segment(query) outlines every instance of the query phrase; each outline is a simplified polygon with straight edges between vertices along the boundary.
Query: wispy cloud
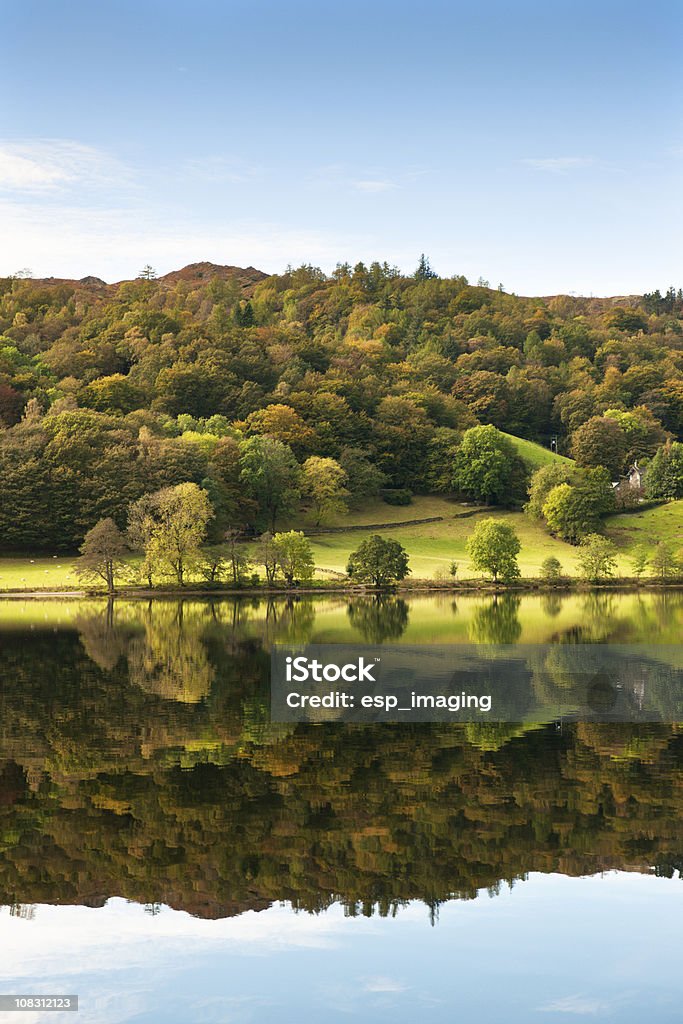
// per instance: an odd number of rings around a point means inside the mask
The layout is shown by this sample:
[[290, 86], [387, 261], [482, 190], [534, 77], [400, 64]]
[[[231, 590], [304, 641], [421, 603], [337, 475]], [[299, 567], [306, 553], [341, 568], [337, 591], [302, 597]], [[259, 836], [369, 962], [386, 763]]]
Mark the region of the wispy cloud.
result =
[[217, 156], [202, 158], [196, 158], [186, 161], [181, 165], [180, 170], [183, 175], [192, 178], [211, 183], [243, 183], [258, 177], [262, 173], [260, 168], [237, 158]]
[[50, 193], [78, 186], [108, 186], [129, 181], [130, 173], [123, 164], [106, 153], [94, 147], [70, 140], [54, 139], [37, 139], [18, 141], [0, 141], [0, 191], [31, 193]]
[[402, 188], [402, 183], [412, 178], [415, 172], [397, 173], [388, 173], [386, 169], [381, 167], [352, 167], [342, 164], [328, 164], [314, 169], [307, 180], [314, 186], [329, 189], [358, 192], [368, 194], [379, 194], [393, 191]]
[[356, 180], [351, 183], [353, 188], [357, 191], [368, 193], [380, 193], [398, 189], [400, 186], [395, 182], [388, 180], [368, 179]]
[[528, 158], [521, 161], [526, 165], [532, 167], [537, 170], [558, 174], [565, 174], [574, 170], [578, 170], [595, 165], [595, 160], [591, 157], [569, 156], [562, 156], [560, 157], [536, 158]]
[[376, 976], [367, 979], [363, 987], [364, 991], [372, 993], [400, 993], [406, 991], [406, 985], [398, 980], [384, 976]]
[[583, 1016], [592, 1016], [610, 1009], [610, 1003], [604, 1000], [577, 995], [573, 995], [558, 999], [537, 1008], [538, 1012], [553, 1013], [562, 1013]]
[[310, 263], [333, 268], [341, 252], [369, 254], [377, 248], [366, 235], [341, 233], [334, 235], [307, 228], [300, 229], [278, 222], [259, 222], [252, 219], [213, 218], [210, 223], [199, 221], [175, 207], [154, 207], [144, 202], [121, 202], [117, 206], [55, 201], [52, 196], [37, 196], [30, 199], [0, 198], [0, 236], [4, 240], [0, 258], [0, 274], [14, 273], [18, 267], [30, 267], [36, 277], [53, 275], [79, 278], [92, 273], [110, 282], [133, 277], [145, 263], [151, 263], [160, 274], [200, 260], [244, 266], [251, 264], [267, 272], [279, 272], [289, 263]]

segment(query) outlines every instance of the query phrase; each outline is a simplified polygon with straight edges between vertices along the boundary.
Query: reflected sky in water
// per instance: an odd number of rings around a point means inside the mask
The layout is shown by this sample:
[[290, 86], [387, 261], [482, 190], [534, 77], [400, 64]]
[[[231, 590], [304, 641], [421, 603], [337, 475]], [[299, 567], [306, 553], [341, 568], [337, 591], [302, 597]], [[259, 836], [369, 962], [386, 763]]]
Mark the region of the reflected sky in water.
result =
[[[682, 1020], [683, 982], [678, 960], [683, 938], [683, 725], [618, 725], [575, 722], [531, 728], [511, 725], [279, 726], [267, 721], [269, 652], [273, 642], [553, 643], [551, 685], [562, 690], [562, 652], [579, 643], [679, 643], [683, 624], [683, 594], [581, 594], [562, 596], [476, 596], [265, 602], [0, 602], [0, 904], [26, 904], [27, 916], [0, 910], [1, 992], [79, 993], [79, 1015], [0, 1014], [0, 1020], [94, 1024], [241, 1024], [362, 1021], [451, 1024], [548, 1024], [575, 1020], [667, 1024]], [[153, 916], [141, 904], [147, 900], [172, 904]], [[429, 908], [440, 905], [434, 927]]]
[[293, 1024], [306, 1020], [412, 1022], [416, 1021], [520, 1024], [581, 1021], [617, 1021], [621, 1024], [680, 1022], [683, 981], [679, 960], [683, 928], [683, 886], [680, 879], [663, 879], [641, 874], [615, 873], [585, 878], [535, 874], [490, 899], [484, 891], [475, 901], [454, 901], [443, 905], [433, 927], [425, 904], [413, 902], [392, 918], [347, 918], [338, 905], [319, 915], [293, 913], [286, 905], [210, 922], [165, 907], [154, 917], [138, 905], [114, 898], [103, 908], [37, 906], [32, 921], [0, 913], [4, 992], [39, 990], [47, 992], [77, 992], [82, 1000], [78, 1017], [23, 1013], [23, 1024], [72, 1019], [82, 1024], [153, 1024], [243, 1024], [268, 1021]]

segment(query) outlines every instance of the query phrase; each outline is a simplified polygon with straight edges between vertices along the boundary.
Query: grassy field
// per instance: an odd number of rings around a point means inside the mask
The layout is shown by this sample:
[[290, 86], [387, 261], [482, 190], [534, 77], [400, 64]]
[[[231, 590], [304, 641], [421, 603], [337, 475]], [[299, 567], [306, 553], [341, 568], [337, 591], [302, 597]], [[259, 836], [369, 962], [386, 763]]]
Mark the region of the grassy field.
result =
[[[549, 536], [541, 525], [520, 512], [481, 509], [473, 515], [463, 516], [468, 507], [441, 497], [416, 497], [409, 506], [393, 507], [379, 501], [370, 503], [364, 510], [338, 518], [335, 531], [311, 536], [319, 579], [333, 579], [336, 574], [344, 572], [349, 555], [363, 539], [376, 531], [371, 528], [376, 523], [397, 523], [382, 528], [379, 532], [401, 542], [409, 553], [412, 578], [433, 579], [438, 571], [447, 571], [452, 560], [458, 562], [458, 579], [476, 576], [466, 553], [466, 541], [478, 521], [489, 516], [510, 523], [518, 533], [522, 546], [519, 559], [522, 576], [537, 576], [543, 560], [550, 555], [557, 557], [566, 573], [573, 576], [577, 569], [577, 548]], [[619, 574], [626, 576], [633, 575], [632, 554], [641, 544], [651, 548], [658, 540], [668, 540], [683, 550], [683, 501], [677, 501], [641, 512], [611, 516], [606, 523], [606, 533], [617, 544]], [[73, 559], [67, 556], [0, 559], [0, 592], [80, 589], [73, 567]], [[441, 515], [443, 521], [417, 525], [400, 525], [405, 520], [432, 518]], [[342, 529], [354, 525], [368, 529]]]
[[607, 521], [607, 533], [623, 552], [632, 552], [640, 546], [650, 548], [659, 541], [671, 542], [676, 548], [683, 549], [683, 499], [639, 512], [611, 516]]
[[569, 465], [573, 465], [573, 460], [561, 455], [555, 454], [548, 449], [534, 442], [503, 432], [504, 436], [513, 443], [519, 455], [524, 461], [532, 472], [539, 468], [552, 462]]
[[[577, 550], [573, 547], [549, 536], [541, 526], [522, 513], [497, 510], [484, 510], [471, 517], [455, 518], [453, 505], [449, 517], [440, 522], [418, 525], [397, 526], [384, 531], [388, 537], [398, 540], [408, 550], [412, 577], [433, 579], [437, 570], [447, 571], [453, 559], [458, 563], [458, 578], [479, 575], [471, 567], [466, 551], [466, 541], [478, 521], [489, 516], [511, 524], [518, 533], [522, 546], [519, 561], [523, 577], [537, 575], [541, 564], [546, 557], [553, 555], [558, 558], [567, 573], [573, 573], [576, 567]], [[349, 553], [374, 531], [355, 530], [311, 536], [317, 566], [323, 579], [326, 571], [344, 572]], [[417, 513], [422, 508], [421, 499], [417, 498], [410, 507], [410, 518], [427, 518]]]
[[[384, 523], [398, 523], [411, 520], [439, 517], [451, 518], [459, 513], [463, 513], [472, 507], [440, 495], [414, 497], [409, 505], [391, 506], [379, 498], [369, 499], [361, 509], [334, 516], [326, 523], [324, 528], [349, 526], [372, 525]], [[280, 529], [301, 529], [315, 531], [312, 514], [284, 524]]]
[[52, 557], [0, 558], [0, 591], [49, 590], [79, 589], [79, 582], [74, 571], [74, 558], [62, 555]]
[[[536, 576], [544, 559], [552, 555], [558, 558], [565, 572], [572, 576], [577, 570], [578, 548], [549, 536], [543, 526], [521, 513], [496, 510], [483, 510], [468, 518], [452, 518], [461, 508], [451, 504], [450, 517], [441, 522], [412, 526], [398, 526], [386, 531], [387, 535], [400, 541], [408, 551], [413, 578], [433, 578], [436, 570], [447, 570], [452, 560], [458, 562], [458, 579], [476, 575], [467, 558], [466, 542], [477, 521], [488, 516], [510, 523], [518, 533], [522, 545], [519, 561], [522, 577]], [[618, 574], [628, 576], [633, 574], [632, 555], [639, 546], [651, 547], [660, 540], [670, 541], [683, 549], [683, 500], [640, 512], [610, 516], [606, 523], [606, 534], [618, 545]], [[339, 572], [344, 570], [349, 554], [371, 531], [350, 531], [312, 537], [317, 565], [321, 568]], [[410, 507], [410, 518], [423, 518], [416, 513], [423, 507], [421, 498], [416, 498]], [[431, 503], [424, 508], [435, 509], [434, 503], [444, 499], [424, 499]]]

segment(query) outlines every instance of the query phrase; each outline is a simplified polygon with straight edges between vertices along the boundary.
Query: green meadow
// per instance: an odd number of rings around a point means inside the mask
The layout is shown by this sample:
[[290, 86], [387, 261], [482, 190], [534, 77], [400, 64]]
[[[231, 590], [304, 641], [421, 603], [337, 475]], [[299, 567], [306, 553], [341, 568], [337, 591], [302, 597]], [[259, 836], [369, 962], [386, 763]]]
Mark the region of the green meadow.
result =
[[57, 591], [73, 589], [79, 589], [80, 585], [74, 570], [74, 558], [68, 555], [62, 555], [50, 557], [38, 556], [32, 557], [10, 557], [0, 558], [0, 591], [31, 591], [42, 590]]
[[[453, 505], [442, 499], [439, 511], [436, 499], [427, 499], [424, 507], [419, 497], [403, 513], [410, 512], [410, 518], [418, 519], [441, 514], [444, 518], [439, 522], [399, 525], [384, 528], [386, 535], [400, 542], [409, 553], [411, 574], [414, 578], [431, 579], [440, 571], [447, 572], [452, 561], [458, 562], [458, 578], [477, 575], [471, 567], [466, 549], [467, 540], [478, 521], [489, 516], [510, 523], [518, 533], [522, 546], [518, 562], [523, 576], [537, 576], [543, 560], [550, 555], [557, 556], [568, 574], [572, 574], [576, 566], [577, 550], [570, 545], [551, 537], [541, 526], [523, 513], [494, 509], [477, 511], [474, 515], [462, 516], [463, 507]], [[373, 533], [372, 529], [364, 530], [350, 529], [342, 532], [332, 532], [311, 536], [317, 566], [323, 575], [326, 569], [334, 573], [344, 572], [350, 552], [365, 538]]]
[[502, 435], [515, 445], [517, 452], [532, 472], [552, 462], [568, 465], [573, 465], [573, 460], [564, 456], [553, 453], [549, 449], [529, 440], [501, 431]]
[[[544, 558], [557, 556], [566, 575], [576, 575], [578, 549], [549, 535], [542, 525], [522, 513], [491, 509], [478, 509], [473, 515], [471, 508], [443, 497], [416, 497], [409, 506], [393, 507], [379, 501], [369, 503], [363, 510], [340, 517], [325, 532], [315, 532], [309, 527], [316, 562], [318, 579], [332, 581], [345, 571], [348, 556], [363, 539], [375, 532], [380, 532], [401, 542], [409, 554], [412, 579], [433, 579], [440, 573], [447, 573], [452, 561], [458, 564], [457, 579], [471, 578], [476, 575], [467, 557], [466, 542], [478, 520], [489, 516], [510, 523], [518, 533], [522, 545], [519, 562], [523, 578], [537, 576]], [[640, 546], [652, 547], [659, 540], [669, 541], [683, 548], [683, 501], [676, 501], [640, 512], [613, 515], [606, 520], [606, 533], [618, 546], [618, 571], [623, 576], [633, 576], [632, 554]], [[65, 591], [81, 589], [71, 556], [0, 559], [0, 592]], [[410, 520], [434, 518], [441, 517], [440, 521], [411, 525]]]

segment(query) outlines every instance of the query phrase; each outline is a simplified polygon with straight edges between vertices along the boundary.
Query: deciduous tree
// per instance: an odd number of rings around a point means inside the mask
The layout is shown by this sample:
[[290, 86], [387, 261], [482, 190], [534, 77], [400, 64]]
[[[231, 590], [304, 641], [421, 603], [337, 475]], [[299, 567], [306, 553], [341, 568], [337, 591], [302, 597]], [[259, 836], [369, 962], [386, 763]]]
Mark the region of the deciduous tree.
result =
[[335, 459], [316, 456], [310, 456], [303, 465], [303, 491], [310, 499], [314, 510], [316, 526], [334, 515], [347, 511], [348, 506], [346, 502], [349, 492], [346, 486], [347, 478], [345, 472]]
[[488, 503], [514, 504], [522, 500], [526, 492], [527, 472], [511, 441], [491, 425], [475, 427], [467, 431], [455, 455], [453, 481], [455, 490], [470, 498]]
[[601, 535], [592, 533], [586, 536], [581, 542], [581, 548], [578, 559], [579, 570], [582, 576], [588, 580], [595, 582], [613, 576], [617, 570], [616, 547], [612, 541]]
[[608, 469], [613, 479], [617, 479], [625, 467], [628, 445], [626, 435], [622, 427], [615, 419], [605, 416], [593, 416], [575, 431], [572, 441], [572, 454], [579, 465], [586, 467], [604, 466]]
[[309, 582], [313, 577], [315, 566], [312, 545], [303, 532], [291, 530], [285, 533], [276, 533], [273, 538], [273, 545], [275, 552], [278, 569], [287, 584], [292, 586], [302, 582]]
[[350, 555], [347, 566], [347, 573], [354, 582], [370, 582], [376, 587], [383, 587], [404, 579], [410, 572], [407, 552], [398, 541], [383, 538], [379, 535], [373, 535], [361, 543], [357, 549]]
[[249, 495], [257, 502], [263, 517], [273, 532], [279, 517], [294, 512], [301, 496], [301, 471], [292, 451], [286, 444], [273, 438], [258, 435], [244, 441], [240, 447], [241, 480]]
[[207, 528], [213, 512], [207, 493], [194, 483], [184, 483], [145, 496], [131, 508], [129, 522], [129, 534], [135, 544], [144, 550], [147, 570], [151, 573], [153, 565], [170, 572], [179, 586], [184, 586], [186, 572], [201, 560], [200, 547], [206, 536]]
[[522, 545], [513, 527], [494, 518], [487, 518], [477, 524], [467, 542], [467, 550], [474, 568], [491, 574], [495, 583], [499, 581], [507, 582], [520, 576], [520, 571], [517, 558]]
[[101, 520], [87, 532], [80, 548], [81, 555], [76, 564], [76, 574], [85, 581], [101, 580], [105, 583], [109, 595], [114, 593], [116, 576], [127, 569], [126, 556], [130, 550], [123, 534], [111, 517]]

